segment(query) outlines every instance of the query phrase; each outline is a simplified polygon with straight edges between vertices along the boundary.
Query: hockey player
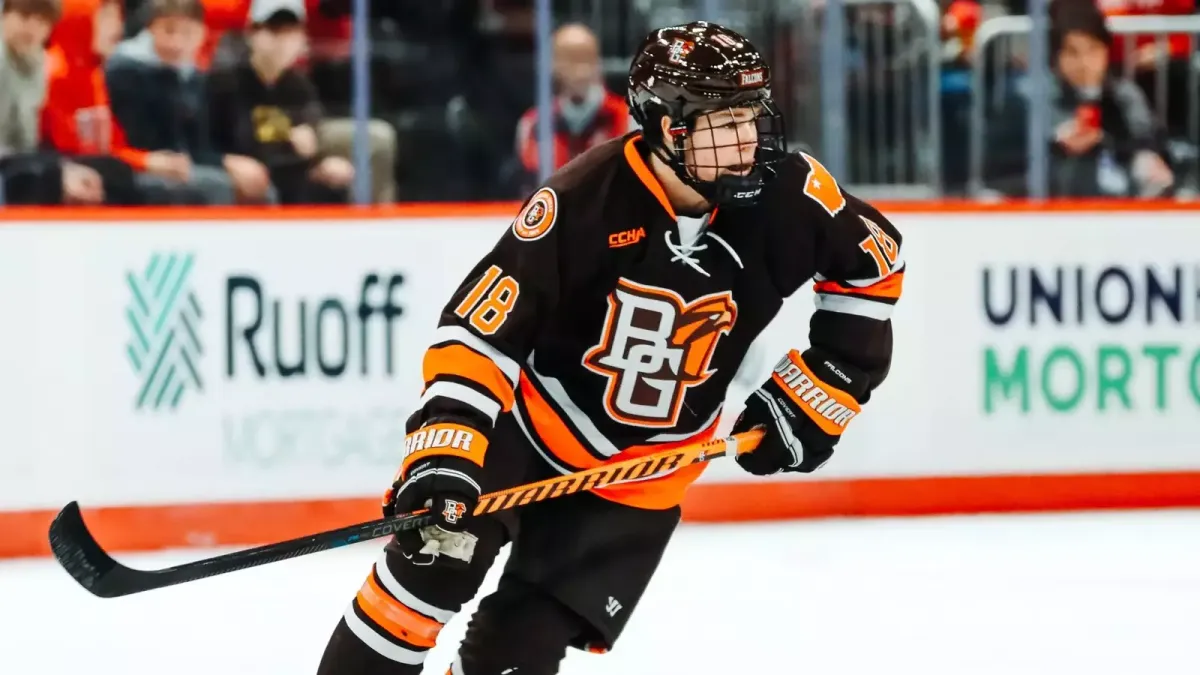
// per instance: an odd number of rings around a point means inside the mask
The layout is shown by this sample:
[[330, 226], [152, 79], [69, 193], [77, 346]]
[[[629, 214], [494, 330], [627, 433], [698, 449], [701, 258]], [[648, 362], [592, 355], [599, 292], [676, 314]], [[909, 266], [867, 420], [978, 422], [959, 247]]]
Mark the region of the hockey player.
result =
[[569, 646], [601, 652], [611, 649], [646, 588], [680, 518], [680, 502], [703, 464], [474, 519], [471, 515], [480, 494], [712, 437], [729, 384], [751, 345], [792, 292], [814, 279], [816, 310], [809, 327], [809, 348], [782, 354], [773, 375], [751, 395], [733, 430], [766, 429], [758, 449], [736, 460], [751, 474], [815, 470], [824, 463], [889, 369], [892, 347], [891, 312], [900, 294], [904, 270], [900, 234], [876, 209], [845, 192], [816, 158], [786, 151], [782, 120], [770, 96], [770, 68], [746, 38], [716, 24], [700, 22], [653, 31], [639, 49], [630, 68], [628, 101], [642, 130], [596, 147], [562, 168], [526, 200], [512, 223], [448, 301], [424, 360], [421, 407], [409, 420], [402, 463], [383, 504], [386, 515], [432, 506], [438, 525], [391, 540], [332, 633], [318, 675], [417, 674], [443, 626], [474, 596], [503, 544], [513, 544], [497, 590], [482, 599], [449, 672], [453, 675], [555, 674]]

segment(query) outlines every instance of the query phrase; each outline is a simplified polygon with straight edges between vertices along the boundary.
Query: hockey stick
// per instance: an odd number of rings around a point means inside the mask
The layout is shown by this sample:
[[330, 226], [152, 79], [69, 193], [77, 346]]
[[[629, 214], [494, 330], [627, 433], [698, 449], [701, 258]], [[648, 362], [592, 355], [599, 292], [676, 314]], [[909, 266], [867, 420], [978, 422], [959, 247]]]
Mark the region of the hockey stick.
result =
[[[137, 570], [118, 563], [97, 543], [84, 522], [78, 503], [73, 501], [60, 511], [48, 529], [51, 550], [59, 563], [84, 589], [101, 598], [119, 597], [197, 580], [382, 537], [432, 524], [433, 516], [424, 510], [371, 521], [158, 570]], [[594, 468], [483, 495], [473, 513], [482, 515], [606, 486], [621, 481], [643, 478], [731, 454], [739, 454], [753, 450], [762, 438], [763, 431], [754, 430], [727, 437], [656, 452], [642, 457], [610, 463]]]

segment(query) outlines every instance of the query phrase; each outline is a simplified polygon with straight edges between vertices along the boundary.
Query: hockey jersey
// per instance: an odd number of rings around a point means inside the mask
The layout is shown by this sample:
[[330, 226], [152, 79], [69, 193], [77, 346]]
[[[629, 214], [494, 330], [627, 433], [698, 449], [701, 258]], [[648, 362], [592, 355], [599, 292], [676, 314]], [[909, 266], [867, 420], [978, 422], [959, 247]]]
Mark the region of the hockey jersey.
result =
[[[788, 296], [813, 279], [816, 308], [809, 327], [809, 342], [869, 374], [871, 391], [887, 376], [892, 353], [891, 312], [900, 296], [905, 267], [900, 233], [879, 211], [844, 191], [819, 161], [802, 153], [790, 157], [754, 207], [722, 207], [702, 218], [678, 217], [648, 164], [648, 148], [636, 131], [593, 148], [556, 172], [528, 198], [492, 250], [472, 270], [447, 303], [423, 363], [424, 390], [418, 420], [447, 412], [472, 415], [494, 424], [501, 415], [512, 415], [531, 445], [556, 470], [566, 473], [712, 437], [729, 385], [756, 337], [768, 326]], [[660, 477], [612, 485], [596, 493], [641, 508], [664, 509], [680, 503], [685, 489], [703, 470], [700, 464]]]

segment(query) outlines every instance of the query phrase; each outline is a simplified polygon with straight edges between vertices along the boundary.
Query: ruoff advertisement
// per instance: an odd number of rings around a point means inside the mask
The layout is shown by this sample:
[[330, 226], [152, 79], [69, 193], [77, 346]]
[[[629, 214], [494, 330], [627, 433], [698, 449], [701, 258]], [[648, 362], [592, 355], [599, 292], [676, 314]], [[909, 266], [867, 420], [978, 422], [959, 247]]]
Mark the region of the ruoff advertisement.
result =
[[[405, 419], [419, 398], [421, 357], [446, 297], [508, 224], [501, 218], [358, 222], [8, 226], [0, 229], [0, 306], [6, 329], [0, 332], [0, 435], [0, 509], [54, 508], [71, 499], [94, 505], [377, 495], [395, 471]], [[770, 480], [1200, 469], [1200, 234], [1195, 218], [1185, 213], [1109, 214], [899, 214], [908, 264], [904, 292], [895, 313], [895, 359], [888, 379], [848, 429], [834, 457], [819, 473]], [[730, 393], [726, 430], [744, 399], [788, 348], [805, 346], [813, 293], [807, 287], [794, 295], [759, 344]], [[754, 481], [729, 461], [717, 461], [702, 481]]]
[[454, 237], [441, 228], [307, 224], [248, 226], [213, 226], [4, 228], [0, 248], [6, 291], [3, 306], [10, 325], [2, 337], [5, 409], [15, 417], [6, 421], [0, 508], [57, 505], [69, 498], [104, 503], [358, 495], [376, 493], [396, 471], [406, 420], [419, 396], [421, 359], [443, 303], [475, 258], [490, 247], [501, 228], [458, 226]]

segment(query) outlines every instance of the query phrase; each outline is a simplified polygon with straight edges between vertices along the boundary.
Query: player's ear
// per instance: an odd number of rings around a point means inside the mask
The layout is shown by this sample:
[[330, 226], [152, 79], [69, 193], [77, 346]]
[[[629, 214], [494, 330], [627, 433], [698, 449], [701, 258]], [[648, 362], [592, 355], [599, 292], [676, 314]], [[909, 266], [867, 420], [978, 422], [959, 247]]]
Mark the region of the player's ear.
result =
[[670, 131], [671, 127], [671, 121], [670, 117], [664, 115], [664, 116], [660, 118], [660, 122], [662, 137], [664, 140], [664, 144], [668, 149], [669, 151], [674, 152], [674, 144], [671, 140], [671, 135]]

